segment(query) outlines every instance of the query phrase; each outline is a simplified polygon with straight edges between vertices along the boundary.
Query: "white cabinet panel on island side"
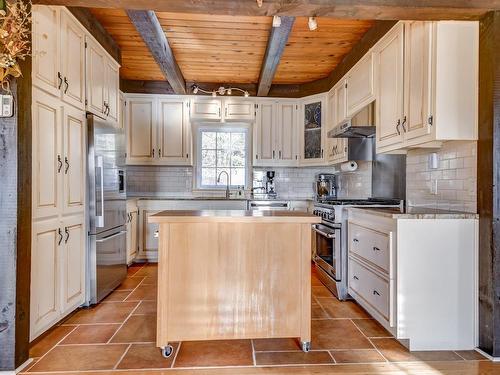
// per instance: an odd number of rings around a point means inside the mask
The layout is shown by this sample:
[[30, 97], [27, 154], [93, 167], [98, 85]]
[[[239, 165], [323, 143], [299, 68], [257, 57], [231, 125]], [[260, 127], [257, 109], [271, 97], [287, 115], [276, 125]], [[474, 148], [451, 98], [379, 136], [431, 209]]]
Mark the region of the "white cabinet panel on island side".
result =
[[412, 350], [473, 350], [477, 345], [477, 289], [478, 221], [475, 214], [457, 214], [440, 211], [420, 210], [411, 207], [409, 213], [403, 215], [392, 209], [370, 209], [350, 208], [348, 226], [348, 293], [392, 334]]

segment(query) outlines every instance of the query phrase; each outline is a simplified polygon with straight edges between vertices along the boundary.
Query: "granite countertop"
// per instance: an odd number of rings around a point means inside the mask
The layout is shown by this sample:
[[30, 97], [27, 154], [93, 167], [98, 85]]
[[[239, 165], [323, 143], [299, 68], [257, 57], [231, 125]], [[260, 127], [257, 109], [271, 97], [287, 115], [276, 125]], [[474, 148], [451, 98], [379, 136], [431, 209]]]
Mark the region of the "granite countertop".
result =
[[178, 195], [180, 196], [166, 194], [148, 193], [135, 193], [127, 195], [127, 199], [148, 200], [197, 200], [238, 201], [307, 201], [314, 201], [313, 197], [296, 196], [288, 195], [284, 195], [278, 196], [274, 198], [259, 196], [254, 197], [242, 196], [233, 196], [227, 199], [223, 196], [206, 196], [184, 195]]
[[287, 223], [320, 223], [322, 218], [306, 212], [285, 210], [257, 211], [255, 210], [166, 210], [148, 217], [149, 222], [154, 223], [183, 222], [253, 222], [260, 223], [264, 222]]
[[366, 207], [353, 207], [348, 210], [356, 210], [371, 211], [369, 212], [382, 216], [397, 219], [475, 219], [479, 218], [479, 215], [474, 213], [465, 212], [424, 207], [417, 207], [409, 206], [403, 211], [395, 207], [378, 207], [374, 208]]

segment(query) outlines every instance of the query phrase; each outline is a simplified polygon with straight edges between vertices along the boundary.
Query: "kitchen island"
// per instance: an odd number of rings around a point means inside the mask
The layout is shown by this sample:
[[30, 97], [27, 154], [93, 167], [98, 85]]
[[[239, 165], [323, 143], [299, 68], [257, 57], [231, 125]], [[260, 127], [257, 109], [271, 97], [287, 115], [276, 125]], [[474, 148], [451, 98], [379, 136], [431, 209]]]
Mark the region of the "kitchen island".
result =
[[199, 211], [164, 211], [149, 217], [150, 222], [159, 224], [157, 346], [161, 347], [164, 356], [170, 356], [172, 349], [169, 343], [176, 341], [299, 337], [304, 352], [310, 350], [311, 332], [311, 225], [320, 222], [320, 218], [305, 212], [287, 211], [203, 210]]

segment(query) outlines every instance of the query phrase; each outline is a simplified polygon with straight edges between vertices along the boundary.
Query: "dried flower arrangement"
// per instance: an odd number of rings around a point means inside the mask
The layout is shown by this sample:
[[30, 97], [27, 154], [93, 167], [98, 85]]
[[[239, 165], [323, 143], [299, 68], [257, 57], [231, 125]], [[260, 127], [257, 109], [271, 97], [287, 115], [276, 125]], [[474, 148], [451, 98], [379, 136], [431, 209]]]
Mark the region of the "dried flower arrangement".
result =
[[18, 77], [22, 75], [18, 62], [25, 59], [30, 53], [31, 25], [31, 5], [29, 1], [19, 0], [5, 0], [0, 2], [0, 12], [0, 80], [2, 89], [8, 92], [10, 91], [9, 79], [11, 75], [13, 77]]

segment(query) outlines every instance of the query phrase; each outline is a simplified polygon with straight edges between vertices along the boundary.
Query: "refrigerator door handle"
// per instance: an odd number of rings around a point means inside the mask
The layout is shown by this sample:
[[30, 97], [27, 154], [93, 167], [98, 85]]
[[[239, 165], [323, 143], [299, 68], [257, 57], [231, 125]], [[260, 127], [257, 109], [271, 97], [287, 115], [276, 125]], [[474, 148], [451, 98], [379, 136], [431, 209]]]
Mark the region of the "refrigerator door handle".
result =
[[96, 169], [99, 169], [100, 189], [100, 212], [98, 215], [98, 207], [96, 203], [96, 218], [95, 216], [96, 227], [104, 227], [104, 178], [103, 157], [101, 156], [97, 156], [96, 159]]
[[113, 238], [127, 233], [128, 232], [124, 230], [119, 232], [103, 238], [95, 241], [97, 242], [95, 243], [101, 243]]

